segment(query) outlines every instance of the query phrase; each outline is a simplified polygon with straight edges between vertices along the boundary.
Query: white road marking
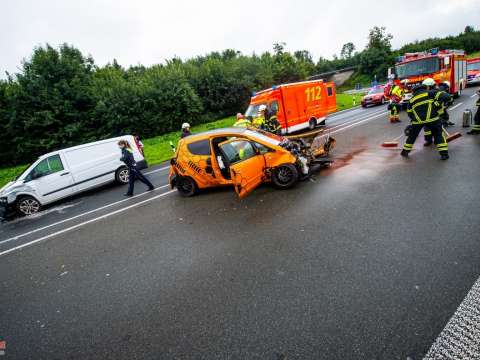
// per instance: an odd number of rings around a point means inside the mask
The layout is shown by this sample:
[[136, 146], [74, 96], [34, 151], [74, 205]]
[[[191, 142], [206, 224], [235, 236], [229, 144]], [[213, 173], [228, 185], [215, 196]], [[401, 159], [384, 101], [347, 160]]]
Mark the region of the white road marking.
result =
[[2, 256], [24, 248], [32, 245], [46, 240], [56, 236], [67, 232], [73, 230], [100, 220], [108, 218], [112, 216], [123, 212], [139, 206], [157, 199], [161, 198], [174, 192], [177, 190], [171, 190], [164, 193], [157, 195], [153, 197], [131, 205], [114, 211], [109, 213], [89, 220], [72, 226], [39, 238], [21, 245], [11, 248], [2, 252], [0, 252], [0, 256]]
[[348, 129], [366, 122], [368, 122], [380, 116], [382, 116], [388, 113], [388, 111], [386, 111], [370, 117], [365, 119], [348, 125], [334, 131], [331, 131], [324, 135], [329, 135], [337, 133]]
[[[54, 223], [41, 227], [19, 235], [0, 241], [0, 245], [11, 241], [20, 239], [21, 238], [35, 233], [58, 225], [77, 219], [82, 217], [105, 209], [114, 206], [148, 194], [150, 192], [146, 192], [139, 194], [132, 197], [123, 199], [100, 207], [77, 215]], [[156, 188], [154, 191], [157, 191], [164, 188], [169, 187], [169, 185], [164, 185]]]
[[[341, 124], [336, 125], [330, 128], [324, 129], [327, 131], [331, 131], [344, 126], [361, 121], [366, 118], [361, 118], [359, 119], [352, 120]], [[371, 113], [373, 114], [368, 114], [367, 117], [383, 114], [385, 114], [385, 111], [381, 110], [383, 111], [375, 112]]]
[[170, 168], [170, 166], [165, 166], [167, 167], [164, 167], [154, 170], [147, 172], [142, 173], [145, 175], [153, 174], [151, 173], [156, 173], [161, 171], [166, 170]]
[[463, 104], [463, 102], [462, 102], [460, 103], [459, 103], [456, 105], [448, 109], [450, 111], [452, 111], [457, 108]]
[[476, 282], [434, 343], [423, 360], [456, 359], [480, 359], [480, 277]]
[[472, 98], [478, 95], [475, 93], [469, 97]]

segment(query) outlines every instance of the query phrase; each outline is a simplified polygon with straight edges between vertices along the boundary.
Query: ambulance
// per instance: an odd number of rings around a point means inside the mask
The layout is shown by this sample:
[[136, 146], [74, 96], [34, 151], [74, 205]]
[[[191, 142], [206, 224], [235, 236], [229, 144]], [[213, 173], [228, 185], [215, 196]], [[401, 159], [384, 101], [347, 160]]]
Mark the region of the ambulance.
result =
[[286, 134], [295, 132], [306, 129], [313, 129], [318, 125], [325, 124], [327, 115], [336, 111], [336, 93], [334, 83], [321, 80], [314, 80], [295, 83], [283, 84], [261, 91], [254, 93], [251, 99], [250, 104], [245, 114], [245, 116], [251, 120], [258, 116], [259, 108], [262, 105], [266, 105], [271, 115], [276, 115], [281, 127], [282, 134]]

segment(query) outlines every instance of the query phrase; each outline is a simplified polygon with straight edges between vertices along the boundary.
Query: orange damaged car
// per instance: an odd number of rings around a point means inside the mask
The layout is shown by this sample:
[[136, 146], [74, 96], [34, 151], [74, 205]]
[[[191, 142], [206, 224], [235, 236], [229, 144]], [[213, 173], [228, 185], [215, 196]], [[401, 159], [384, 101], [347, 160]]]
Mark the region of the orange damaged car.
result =
[[239, 128], [233, 127], [213, 130], [185, 137], [179, 141], [175, 154], [170, 163], [169, 181], [172, 188], [176, 188], [181, 195], [187, 197], [192, 196], [200, 190], [220, 186], [233, 186], [239, 197], [243, 198], [262, 183], [272, 183], [276, 188], [283, 189], [291, 188], [301, 179], [309, 176], [314, 165], [329, 165], [332, 161], [328, 156], [336, 141], [329, 137], [318, 146], [311, 145], [320, 142], [316, 137], [322, 130], [300, 137], [289, 138], [276, 135], [253, 128]]

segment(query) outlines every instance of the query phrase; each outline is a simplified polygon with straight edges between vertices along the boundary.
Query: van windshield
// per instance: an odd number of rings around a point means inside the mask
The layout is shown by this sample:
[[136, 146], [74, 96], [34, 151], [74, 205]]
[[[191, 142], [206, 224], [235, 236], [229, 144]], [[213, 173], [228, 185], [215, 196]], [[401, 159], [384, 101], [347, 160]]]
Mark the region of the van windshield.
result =
[[260, 103], [258, 104], [250, 104], [250, 105], [245, 113], [246, 118], [250, 117], [255, 118], [258, 116], [259, 108], [262, 105], [267, 105], [265, 104]]

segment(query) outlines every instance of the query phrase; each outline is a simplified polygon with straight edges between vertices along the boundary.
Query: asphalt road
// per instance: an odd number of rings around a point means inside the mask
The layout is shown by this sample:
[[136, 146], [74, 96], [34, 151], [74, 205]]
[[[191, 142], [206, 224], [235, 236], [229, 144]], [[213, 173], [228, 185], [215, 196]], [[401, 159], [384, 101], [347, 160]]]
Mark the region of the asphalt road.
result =
[[[137, 198], [122, 200], [123, 188], [111, 186], [64, 202], [35, 217], [19, 219], [0, 225], [0, 340], [6, 340], [6, 359], [403, 359], [420, 359], [425, 355], [480, 275], [480, 251], [478, 214], [480, 195], [478, 190], [480, 138], [464, 136], [450, 143], [451, 160], [441, 163], [435, 148], [424, 149], [420, 138], [409, 160], [401, 159], [398, 149], [381, 149], [380, 143], [401, 136], [407, 120], [402, 112], [403, 124], [389, 124], [384, 106], [343, 112], [329, 119], [327, 128], [337, 138], [336, 164], [289, 191], [278, 191], [264, 185], [241, 202], [230, 189], [207, 192], [186, 200], [165, 187], [144, 195], [141, 183], [137, 187]], [[463, 109], [474, 107], [473, 88], [465, 91], [449, 114], [460, 125]], [[161, 166], [148, 176], [157, 187], [167, 184], [167, 170]], [[466, 132], [458, 124], [454, 129]]]

